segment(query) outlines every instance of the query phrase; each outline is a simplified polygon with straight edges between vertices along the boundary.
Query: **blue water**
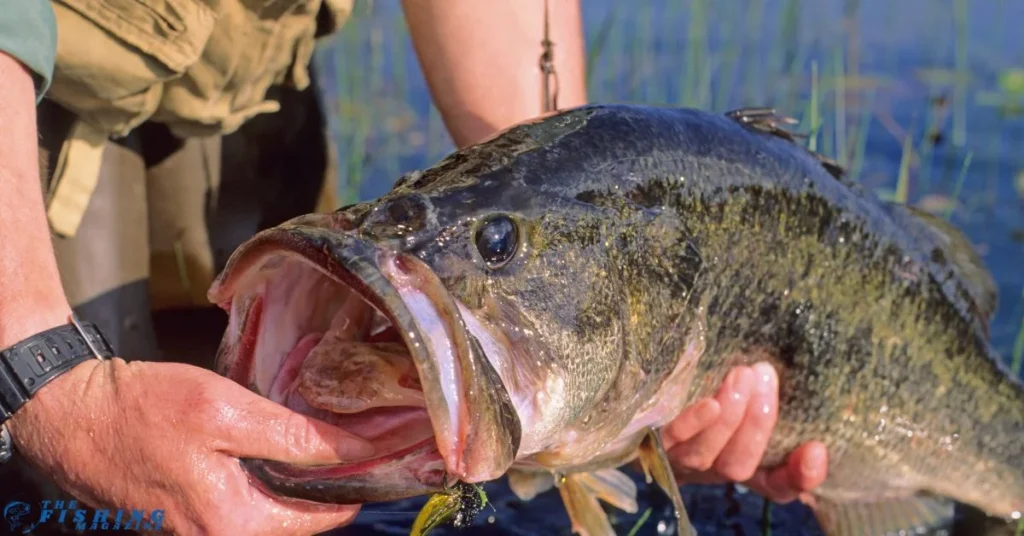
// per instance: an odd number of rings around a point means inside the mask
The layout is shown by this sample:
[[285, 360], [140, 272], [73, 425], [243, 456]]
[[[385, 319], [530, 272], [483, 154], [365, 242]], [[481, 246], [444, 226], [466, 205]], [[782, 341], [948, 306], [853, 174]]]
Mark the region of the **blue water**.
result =
[[[1024, 67], [1024, 42], [1017, 31], [1024, 16], [1024, 2], [1017, 0], [969, 1], [964, 38], [966, 83], [957, 81], [956, 0], [823, 0], [796, 2], [785, 0], [705, 0], [703, 34], [690, 32], [696, 1], [642, 0], [626, 3], [610, 0], [586, 0], [583, 17], [590, 44], [613, 10], [616, 48], [605, 50], [592, 69], [591, 101], [694, 105], [717, 111], [747, 106], [771, 105], [794, 117], [803, 117], [813, 63], [824, 81], [840, 59], [845, 63], [855, 58], [859, 75], [875, 89], [853, 91], [846, 124], [854, 127], [866, 109], [872, 112], [859, 180], [875, 188], [893, 190], [902, 154], [902, 135], [911, 131], [917, 149], [928, 122], [931, 99], [943, 95], [952, 105], [941, 125], [944, 141], [911, 168], [910, 202], [917, 203], [931, 193], [950, 197], [967, 155], [972, 157], [952, 219], [973, 239], [1000, 286], [1000, 305], [993, 323], [992, 343], [1008, 359], [1024, 313], [1024, 193], [1014, 189], [1014, 177], [1024, 169], [1024, 120], [981, 102], [986, 92], [996, 91], [999, 74], [1008, 67]], [[322, 84], [335, 119], [333, 129], [343, 163], [340, 179], [362, 200], [385, 193], [401, 173], [431, 165], [452, 148], [439, 120], [430, 110], [430, 99], [400, 18], [397, 0], [377, 0], [373, 13], [361, 17], [318, 53]], [[500, 481], [487, 488], [495, 509], [480, 514], [472, 534], [568, 534], [568, 520], [556, 491], [521, 504]], [[728, 486], [685, 486], [684, 491], [690, 514], [702, 534], [760, 534], [763, 500]], [[355, 524], [338, 534], [405, 534], [424, 498], [391, 504], [366, 506]], [[799, 503], [772, 508], [772, 526], [775, 534], [819, 534], [808, 510]], [[705, 92], [695, 91], [687, 52], [705, 45], [714, 58]], [[655, 534], [669, 519], [660, 493], [642, 491], [641, 513], [650, 505], [654, 513], [638, 534]], [[834, 126], [834, 102], [825, 94], [823, 132]], [[843, 11], [854, 12], [855, 34], [850, 34], [843, 23]], [[621, 516], [619, 534], [627, 533], [638, 516]], [[954, 116], [962, 128], [964, 145], [955, 147]], [[348, 82], [338, 74], [352, 69], [362, 75]], [[404, 65], [396, 63], [395, 51], [404, 52]], [[832, 156], [830, 139], [820, 145]], [[739, 50], [739, 57], [730, 64], [729, 53]], [[839, 56], [840, 44], [854, 42]], [[759, 9], [760, 18], [746, 20]]]

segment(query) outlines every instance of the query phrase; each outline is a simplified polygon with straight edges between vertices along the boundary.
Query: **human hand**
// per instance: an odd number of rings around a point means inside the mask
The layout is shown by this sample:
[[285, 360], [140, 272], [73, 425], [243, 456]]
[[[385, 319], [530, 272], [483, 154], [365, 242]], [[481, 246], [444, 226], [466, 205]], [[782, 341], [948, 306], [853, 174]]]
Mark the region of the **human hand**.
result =
[[715, 396], [700, 400], [686, 409], [664, 429], [663, 442], [680, 484], [739, 482], [776, 503], [786, 503], [802, 497], [822, 483], [827, 475], [828, 458], [825, 445], [817, 441], [807, 442], [791, 452], [783, 465], [769, 470], [759, 469], [767, 444], [776, 423], [778, 412], [778, 379], [775, 368], [761, 361], [751, 366], [740, 366], [731, 370]]
[[341, 429], [294, 412], [253, 393], [234, 382], [205, 369], [174, 363], [129, 362], [114, 360], [85, 362], [47, 384], [9, 422], [17, 449], [71, 495], [93, 507], [164, 510], [163, 529], [179, 534], [313, 534], [350, 523], [360, 508], [356, 505], [321, 505], [272, 497], [253, 486], [236, 458], [241, 457], [263, 458], [298, 464], [324, 464], [363, 458], [372, 454], [373, 446]]

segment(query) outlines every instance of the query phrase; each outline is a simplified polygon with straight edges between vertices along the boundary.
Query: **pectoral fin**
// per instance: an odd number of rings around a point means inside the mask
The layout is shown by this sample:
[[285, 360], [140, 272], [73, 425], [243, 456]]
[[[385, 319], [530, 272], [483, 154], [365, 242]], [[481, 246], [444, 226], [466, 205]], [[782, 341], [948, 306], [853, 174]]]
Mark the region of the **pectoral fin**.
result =
[[638, 512], [637, 495], [636, 485], [628, 475], [616, 469], [606, 469], [578, 475], [579, 482], [591, 493], [601, 500], [619, 509], [631, 514]]
[[653, 479], [672, 501], [676, 515], [679, 536], [696, 536], [697, 532], [691, 524], [683, 502], [680, 490], [670, 466], [667, 456], [661, 442], [659, 434], [654, 429], [648, 429], [639, 446], [639, 458], [644, 470], [648, 484]]
[[507, 480], [510, 488], [515, 495], [521, 500], [528, 501], [554, 487], [555, 482], [554, 477], [550, 472], [540, 471], [528, 471], [512, 469], [507, 472]]
[[950, 526], [954, 513], [954, 505], [952, 501], [924, 495], [916, 495], [902, 498], [889, 497], [875, 501], [864, 501], [840, 503], [817, 498], [813, 510], [823, 532], [829, 536], [882, 536], [890, 534], [916, 534], [920, 531], [928, 531]]
[[585, 474], [571, 474], [560, 478], [556, 483], [572, 524], [573, 533], [582, 536], [616, 536], [613, 528], [605, 512], [601, 507], [595, 494], [583, 483]]

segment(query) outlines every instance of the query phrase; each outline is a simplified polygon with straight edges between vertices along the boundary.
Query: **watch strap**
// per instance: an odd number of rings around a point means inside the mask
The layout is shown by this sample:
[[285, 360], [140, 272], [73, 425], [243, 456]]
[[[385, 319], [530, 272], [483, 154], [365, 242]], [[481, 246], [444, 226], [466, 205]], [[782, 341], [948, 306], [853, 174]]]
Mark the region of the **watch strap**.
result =
[[4, 424], [0, 424], [0, 464], [6, 463], [13, 455], [13, 441], [7, 427], [6, 423]]
[[72, 315], [71, 323], [58, 326], [32, 336], [0, 352], [0, 423], [4, 423], [40, 389], [55, 378], [82, 362], [92, 359], [103, 359], [112, 357], [114, 352], [95, 324], [80, 321]]

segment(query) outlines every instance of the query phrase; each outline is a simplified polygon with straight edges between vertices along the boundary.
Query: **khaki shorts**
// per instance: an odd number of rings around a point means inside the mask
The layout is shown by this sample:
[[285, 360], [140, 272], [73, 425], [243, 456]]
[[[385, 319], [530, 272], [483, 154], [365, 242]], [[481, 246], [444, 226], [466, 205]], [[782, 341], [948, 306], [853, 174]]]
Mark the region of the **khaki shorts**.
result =
[[105, 135], [124, 136], [149, 119], [162, 122], [180, 137], [206, 136], [231, 133], [255, 115], [276, 111], [278, 104], [266, 94], [271, 87], [286, 86], [301, 90], [311, 83], [308, 70], [317, 36], [332, 33], [349, 19], [354, 0], [51, 0], [58, 28], [56, 64], [48, 96], [75, 113]]

